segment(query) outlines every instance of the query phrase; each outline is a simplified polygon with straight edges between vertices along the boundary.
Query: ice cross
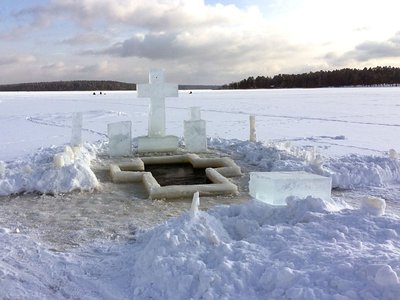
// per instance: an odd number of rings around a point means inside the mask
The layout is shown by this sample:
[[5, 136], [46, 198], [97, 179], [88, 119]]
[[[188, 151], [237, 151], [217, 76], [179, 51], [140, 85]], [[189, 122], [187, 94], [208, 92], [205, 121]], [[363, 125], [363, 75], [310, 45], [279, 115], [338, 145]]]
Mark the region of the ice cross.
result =
[[165, 116], [165, 97], [178, 97], [178, 87], [176, 84], [166, 83], [164, 81], [164, 76], [163, 71], [158, 69], [154, 69], [149, 71], [149, 84], [139, 84], [137, 89], [138, 93], [138, 97], [143, 97], [150, 98], [150, 105], [148, 125], [148, 137], [156, 137], [165, 136], [166, 117]]

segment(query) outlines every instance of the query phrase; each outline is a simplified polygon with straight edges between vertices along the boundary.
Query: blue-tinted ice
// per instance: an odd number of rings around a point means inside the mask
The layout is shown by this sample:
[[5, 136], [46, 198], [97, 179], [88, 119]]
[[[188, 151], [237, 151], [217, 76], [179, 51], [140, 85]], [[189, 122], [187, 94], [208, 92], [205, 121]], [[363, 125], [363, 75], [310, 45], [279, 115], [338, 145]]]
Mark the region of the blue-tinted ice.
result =
[[286, 197], [293, 196], [303, 198], [310, 196], [328, 201], [330, 200], [331, 194], [331, 178], [321, 176], [304, 172], [293, 171], [291, 172], [251, 172], [250, 175], [249, 191], [251, 196], [261, 201], [274, 205], [286, 205]]

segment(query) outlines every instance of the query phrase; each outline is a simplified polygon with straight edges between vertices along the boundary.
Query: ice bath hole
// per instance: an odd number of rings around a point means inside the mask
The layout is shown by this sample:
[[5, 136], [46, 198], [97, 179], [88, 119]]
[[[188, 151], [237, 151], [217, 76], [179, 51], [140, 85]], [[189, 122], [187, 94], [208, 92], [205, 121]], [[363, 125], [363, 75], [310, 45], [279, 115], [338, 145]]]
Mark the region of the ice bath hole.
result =
[[160, 186], [181, 185], [208, 184], [213, 183], [207, 178], [205, 168], [195, 168], [189, 163], [177, 163], [175, 164], [163, 164], [145, 165], [145, 172], [150, 172], [160, 185]]
[[226, 177], [240, 176], [242, 174], [240, 169], [233, 160], [227, 157], [219, 158], [201, 158], [195, 154], [136, 158], [124, 163], [110, 165], [110, 174], [114, 183], [142, 182], [148, 194], [150, 199], [159, 199], [182, 198], [192, 197], [195, 192], [199, 192], [202, 195], [211, 195], [238, 194], [238, 187], [230, 181]]

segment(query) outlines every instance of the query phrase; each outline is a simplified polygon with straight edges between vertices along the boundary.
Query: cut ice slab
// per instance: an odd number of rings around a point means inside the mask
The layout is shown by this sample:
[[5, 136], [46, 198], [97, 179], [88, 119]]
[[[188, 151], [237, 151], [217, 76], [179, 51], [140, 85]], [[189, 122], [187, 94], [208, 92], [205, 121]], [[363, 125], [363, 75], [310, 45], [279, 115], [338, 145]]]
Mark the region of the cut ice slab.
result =
[[184, 138], [187, 150], [191, 152], [207, 152], [207, 147], [206, 124], [206, 120], [193, 120], [195, 121], [189, 120], [191, 121], [184, 121]]
[[286, 205], [286, 197], [293, 196], [303, 198], [310, 196], [328, 201], [330, 200], [331, 194], [331, 178], [300, 171], [293, 171], [291, 172], [250, 172], [250, 178], [249, 189], [250, 195], [258, 200], [274, 205]]
[[108, 124], [109, 149], [109, 156], [132, 156], [131, 141], [131, 129], [132, 125], [131, 121], [123, 121], [121, 122], [112, 123]]
[[170, 135], [166, 135], [168, 136], [152, 137], [144, 136], [138, 137], [138, 152], [142, 153], [145, 152], [173, 152], [177, 150], [179, 145], [179, 141], [178, 137]]

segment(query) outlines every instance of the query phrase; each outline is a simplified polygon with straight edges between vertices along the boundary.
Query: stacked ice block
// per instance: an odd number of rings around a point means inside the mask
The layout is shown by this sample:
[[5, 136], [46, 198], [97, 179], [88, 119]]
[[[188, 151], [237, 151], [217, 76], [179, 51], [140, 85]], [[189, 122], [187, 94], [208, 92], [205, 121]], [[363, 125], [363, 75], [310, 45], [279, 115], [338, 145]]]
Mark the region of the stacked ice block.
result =
[[293, 196], [303, 198], [310, 196], [329, 201], [331, 196], [331, 178], [300, 171], [301, 172], [295, 171], [291, 172], [251, 172], [250, 175], [249, 191], [251, 196], [261, 201], [274, 205], [286, 205], [286, 197]]

